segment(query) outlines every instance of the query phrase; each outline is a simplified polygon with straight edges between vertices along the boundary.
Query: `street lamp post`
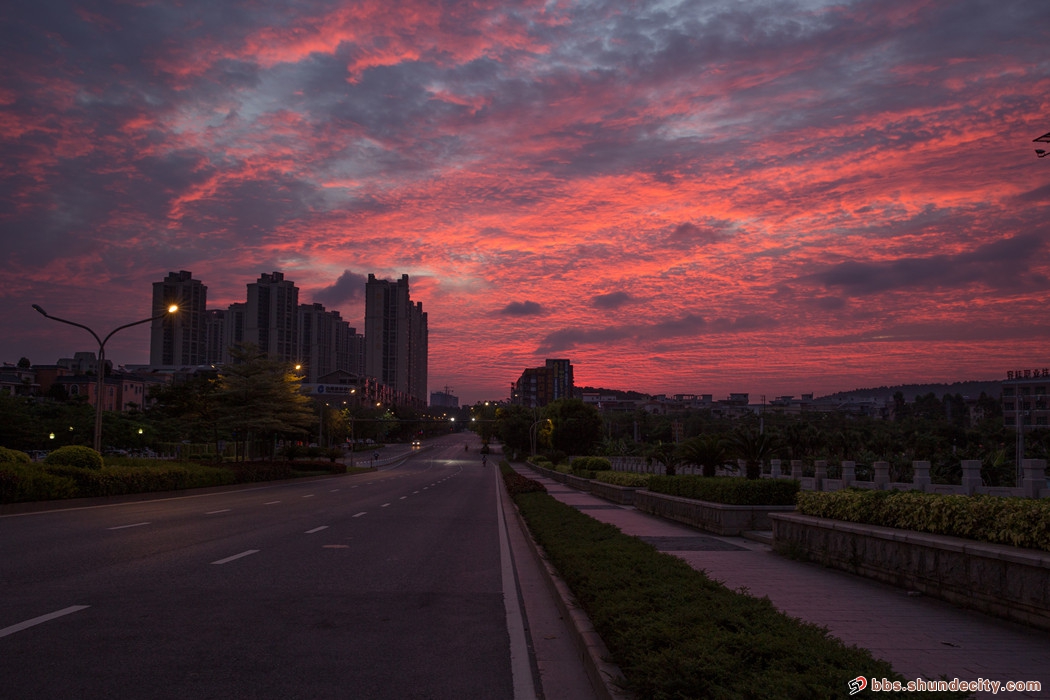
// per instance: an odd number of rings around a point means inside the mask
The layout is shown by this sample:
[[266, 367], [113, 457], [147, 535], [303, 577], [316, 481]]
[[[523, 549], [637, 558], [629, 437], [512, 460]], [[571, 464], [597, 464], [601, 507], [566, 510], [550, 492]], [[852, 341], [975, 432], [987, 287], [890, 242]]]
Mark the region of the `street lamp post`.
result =
[[164, 313], [138, 321], [122, 325], [112, 330], [102, 339], [96, 332], [85, 325], [50, 315], [39, 305], [33, 303], [32, 307], [39, 313], [45, 317], [52, 320], [81, 328], [88, 331], [95, 339], [99, 347], [97, 370], [97, 381], [95, 407], [94, 448], [97, 452], [101, 452], [102, 418], [102, 396], [104, 388], [104, 375], [105, 361], [104, 348], [107, 341], [117, 332], [127, 328], [157, 320], [174, 313], [178, 310], [178, 305], [171, 304]]

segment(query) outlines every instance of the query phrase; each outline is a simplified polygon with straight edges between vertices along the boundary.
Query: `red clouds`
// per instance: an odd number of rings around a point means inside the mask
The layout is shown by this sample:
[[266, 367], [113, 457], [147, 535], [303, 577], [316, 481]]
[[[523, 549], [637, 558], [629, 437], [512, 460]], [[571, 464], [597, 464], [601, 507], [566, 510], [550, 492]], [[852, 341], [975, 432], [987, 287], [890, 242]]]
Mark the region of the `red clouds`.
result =
[[[0, 221], [7, 249], [6, 272], [26, 282], [0, 286], [4, 327], [37, 329], [31, 302], [58, 309], [77, 296], [85, 322], [116, 326], [147, 311], [150, 284], [174, 269], [189, 269], [207, 284], [213, 304], [237, 302], [261, 270], [282, 270], [301, 287], [303, 301], [323, 301], [360, 326], [360, 300], [349, 287], [364, 274], [413, 277], [413, 298], [424, 302], [431, 324], [431, 377], [468, 399], [500, 397], [522, 369], [553, 353], [573, 359], [579, 382], [651, 391], [797, 393], [917, 380], [995, 377], [1045, 351], [1045, 329], [1026, 321], [1043, 313], [1050, 290], [1050, 255], [1045, 244], [1049, 171], [1030, 151], [1031, 138], [1047, 131], [1045, 49], [1050, 11], [1038, 0], [992, 8], [981, 2], [871, 1], [832, 5], [799, 1], [771, 14], [763, 4], [569, 3], [351, 3], [97, 4], [90, 13], [5, 8], [0, 55], [13, 69], [0, 79]], [[84, 344], [51, 331], [4, 342], [4, 359], [50, 362]], [[128, 339], [116, 361], [144, 361], [145, 335]]]

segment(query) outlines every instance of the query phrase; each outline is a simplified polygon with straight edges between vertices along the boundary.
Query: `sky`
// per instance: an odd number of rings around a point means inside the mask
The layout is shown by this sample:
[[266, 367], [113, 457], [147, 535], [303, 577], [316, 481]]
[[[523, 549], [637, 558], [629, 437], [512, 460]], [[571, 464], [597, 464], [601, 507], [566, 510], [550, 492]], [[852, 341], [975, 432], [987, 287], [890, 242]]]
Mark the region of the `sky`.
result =
[[[152, 283], [183, 269], [207, 285], [209, 309], [245, 300], [246, 285], [275, 270], [298, 285], [301, 303], [320, 302], [363, 331], [365, 279], [410, 277], [411, 296], [428, 312], [430, 390], [448, 388], [465, 402], [506, 397], [522, 370], [554, 357], [572, 360], [577, 384], [663, 393], [794, 395], [915, 382], [1005, 378], [1008, 370], [1049, 366], [1050, 160], [1035, 157], [1033, 139], [1050, 132], [1050, 3], [1045, 0], [519, 1], [512, 2], [193, 0], [7, 0], [0, 13], [0, 361], [46, 364], [98, 347], [86, 332], [40, 317], [31, 304], [104, 333], [150, 315]], [[149, 362], [149, 325], [120, 331], [105, 346], [116, 364]]]

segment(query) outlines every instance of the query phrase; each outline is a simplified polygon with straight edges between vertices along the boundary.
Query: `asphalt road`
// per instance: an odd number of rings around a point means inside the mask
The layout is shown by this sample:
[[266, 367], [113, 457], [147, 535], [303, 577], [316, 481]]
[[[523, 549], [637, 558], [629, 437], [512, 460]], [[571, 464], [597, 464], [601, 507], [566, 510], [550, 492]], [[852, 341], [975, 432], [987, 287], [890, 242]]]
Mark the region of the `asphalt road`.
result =
[[369, 474], [246, 487], [229, 492], [5, 516], [0, 521], [0, 694], [6, 698], [534, 698], [540, 686], [515, 614], [514, 563], [508, 565], [504, 530], [502, 549], [495, 465], [482, 466], [477, 452], [464, 453], [462, 438], [446, 438], [444, 445], [430, 445], [400, 465]]

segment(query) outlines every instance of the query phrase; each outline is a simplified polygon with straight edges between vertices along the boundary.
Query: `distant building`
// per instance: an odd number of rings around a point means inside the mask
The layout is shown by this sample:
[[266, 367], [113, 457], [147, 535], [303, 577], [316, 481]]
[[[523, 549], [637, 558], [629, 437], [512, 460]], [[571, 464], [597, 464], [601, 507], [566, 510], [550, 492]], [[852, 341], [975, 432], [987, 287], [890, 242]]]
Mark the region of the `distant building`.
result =
[[253, 344], [272, 359], [295, 363], [299, 358], [298, 309], [298, 289], [292, 281], [285, 280], [282, 272], [274, 272], [270, 274], [263, 273], [256, 282], [247, 285], [247, 299], [244, 312], [244, 333], [243, 342]]
[[459, 408], [459, 398], [451, 393], [447, 386], [444, 391], [438, 392], [431, 392], [430, 397], [430, 407], [437, 408]]
[[299, 331], [300, 362], [303, 366], [307, 383], [316, 383], [319, 377], [338, 370], [343, 370], [355, 375], [363, 374], [363, 339], [347, 322], [342, 319], [338, 311], [326, 311], [322, 303], [300, 305], [298, 321]]
[[1011, 428], [1018, 428], [1023, 431], [1035, 427], [1047, 427], [1050, 422], [1050, 405], [1048, 405], [1047, 389], [1050, 384], [1050, 369], [1017, 370], [1008, 372], [1008, 378], [1002, 384], [1002, 394], [1004, 425]]
[[377, 279], [374, 274], [369, 274], [366, 285], [365, 312], [365, 373], [398, 392], [410, 396], [422, 407], [426, 402], [428, 362], [428, 330], [427, 315], [422, 309], [422, 303], [413, 303], [409, 294], [409, 279], [407, 273], [395, 282]]
[[526, 369], [512, 387], [511, 403], [531, 407], [542, 407], [556, 400], [573, 397], [574, 391], [573, 368], [569, 359], [547, 359], [544, 366]]
[[[150, 366], [198, 365], [207, 363], [207, 313], [206, 309], [207, 287], [199, 280], [194, 279], [190, 271], [170, 272], [164, 280], [153, 284], [152, 305], [152, 316], [164, 316], [151, 322], [150, 349]], [[170, 304], [178, 304], [179, 310], [174, 314], [165, 314]]]

